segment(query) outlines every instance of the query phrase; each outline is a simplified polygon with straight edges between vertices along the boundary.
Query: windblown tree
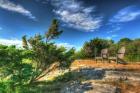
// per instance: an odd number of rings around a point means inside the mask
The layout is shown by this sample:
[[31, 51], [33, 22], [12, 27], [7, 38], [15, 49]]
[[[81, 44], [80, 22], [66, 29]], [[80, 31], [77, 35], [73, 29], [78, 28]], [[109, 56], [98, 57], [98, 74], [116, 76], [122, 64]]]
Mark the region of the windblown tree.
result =
[[[51, 40], [58, 38], [59, 36], [62, 32], [63, 31], [59, 30], [59, 24], [57, 20], [55, 18], [52, 22], [52, 23], [48, 31], [47, 33], [46, 31], [45, 37], [39, 34], [37, 34], [33, 37], [29, 38], [28, 42], [31, 48], [30, 49], [32, 52], [31, 56], [32, 58], [33, 64], [34, 62], [34, 69], [35, 67], [33, 74], [31, 78], [30, 83], [34, 82], [46, 75], [50, 72], [56, 68], [60, 67], [63, 68], [67, 68], [71, 65], [71, 61], [72, 62], [74, 58], [73, 55], [75, 50], [73, 48], [67, 51], [67, 50], [61, 47], [57, 47]], [[23, 42], [26, 40], [22, 39], [24, 40]], [[45, 41], [46, 39], [46, 43]]]
[[[14, 46], [8, 46], [0, 45], [0, 81], [6, 81], [6, 84], [8, 83], [11, 90], [7, 92], [6, 87], [7, 89], [7, 85], [5, 85], [5, 84], [0, 82], [0, 91], [2, 91], [2, 93], [13, 93], [13, 91], [16, 91], [17, 87], [23, 88], [22, 87], [25, 85], [29, 85], [37, 81], [41, 78], [45, 76], [50, 72], [57, 68], [64, 69], [65, 69], [69, 68], [74, 58], [73, 54], [75, 53], [75, 49], [73, 48], [68, 50], [63, 47], [59, 47], [51, 40], [58, 38], [58, 37], [62, 32], [63, 31], [59, 30], [58, 22], [55, 18], [52, 23], [48, 32], [44, 35], [37, 34], [33, 37], [30, 37], [28, 40], [25, 35], [22, 38], [23, 49], [18, 49]], [[46, 39], [47, 41], [47, 42], [45, 41]]]

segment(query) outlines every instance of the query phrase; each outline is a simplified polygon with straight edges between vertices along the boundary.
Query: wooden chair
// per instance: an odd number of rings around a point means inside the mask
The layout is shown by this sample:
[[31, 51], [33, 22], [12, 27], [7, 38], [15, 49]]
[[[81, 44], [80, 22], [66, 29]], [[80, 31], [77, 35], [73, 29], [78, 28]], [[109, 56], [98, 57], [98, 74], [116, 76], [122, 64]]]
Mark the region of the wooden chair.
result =
[[96, 57], [95, 56], [96, 63], [97, 61], [98, 60], [102, 60], [103, 63], [104, 59], [108, 59], [108, 49], [106, 48], [107, 49], [102, 49], [101, 52], [100, 56]]
[[115, 60], [117, 64], [118, 63], [120, 62], [121, 63], [127, 63], [123, 60], [125, 53], [125, 47], [121, 47], [118, 51], [116, 55], [117, 56], [112, 57], [108, 57], [108, 61], [110, 62], [111, 60]]

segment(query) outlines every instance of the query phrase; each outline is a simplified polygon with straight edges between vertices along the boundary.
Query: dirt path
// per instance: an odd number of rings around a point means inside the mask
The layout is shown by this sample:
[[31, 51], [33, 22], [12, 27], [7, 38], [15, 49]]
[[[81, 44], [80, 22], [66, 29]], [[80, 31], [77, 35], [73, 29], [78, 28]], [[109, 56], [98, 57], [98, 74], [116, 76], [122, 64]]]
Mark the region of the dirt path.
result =
[[140, 71], [140, 62], [138, 63], [129, 63], [125, 65], [121, 64], [118, 64], [114, 62], [109, 63], [107, 62], [96, 62], [93, 60], [78, 60], [74, 61], [71, 67], [72, 68], [74, 69], [79, 68], [89, 67], [96, 68], [108, 69], [112, 69], [115, 70], [113, 69], [120, 70], [128, 70], [126, 71], [131, 70]]

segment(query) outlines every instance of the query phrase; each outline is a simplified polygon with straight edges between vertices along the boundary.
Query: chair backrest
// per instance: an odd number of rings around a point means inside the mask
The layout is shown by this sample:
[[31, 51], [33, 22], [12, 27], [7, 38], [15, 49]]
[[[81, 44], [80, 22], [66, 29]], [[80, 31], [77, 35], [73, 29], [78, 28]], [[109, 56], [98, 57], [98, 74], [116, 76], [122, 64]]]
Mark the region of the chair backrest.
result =
[[117, 56], [118, 58], [123, 59], [124, 57], [125, 51], [125, 47], [121, 47], [118, 51]]
[[108, 49], [106, 48], [107, 49], [102, 49], [101, 51], [101, 55], [103, 58], [107, 58], [108, 56]]

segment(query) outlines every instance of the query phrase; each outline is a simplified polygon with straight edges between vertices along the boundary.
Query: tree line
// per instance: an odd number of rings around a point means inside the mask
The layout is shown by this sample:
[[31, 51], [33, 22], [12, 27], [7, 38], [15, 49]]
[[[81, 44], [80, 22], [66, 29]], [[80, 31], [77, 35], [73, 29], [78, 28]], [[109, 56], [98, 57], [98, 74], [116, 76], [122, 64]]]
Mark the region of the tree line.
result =
[[140, 41], [139, 37], [138, 39], [131, 40], [133, 39], [125, 38], [123, 38], [118, 41], [119, 42], [115, 42], [112, 40], [110, 40], [98, 38], [93, 38], [95, 39], [91, 39], [90, 41], [84, 43], [84, 44], [80, 51], [79, 51], [75, 54], [76, 58], [80, 59], [83, 58], [81, 59], [90, 58], [94, 58], [96, 56], [100, 56], [101, 50], [105, 48], [108, 48], [109, 52], [109, 56], [115, 56], [117, 52], [121, 47], [125, 47], [126, 49], [125, 58], [128, 62], [133, 61], [131, 62], [140, 61]]

